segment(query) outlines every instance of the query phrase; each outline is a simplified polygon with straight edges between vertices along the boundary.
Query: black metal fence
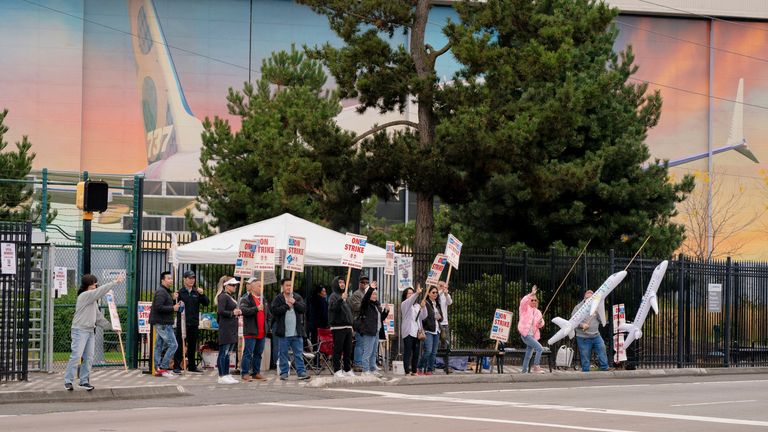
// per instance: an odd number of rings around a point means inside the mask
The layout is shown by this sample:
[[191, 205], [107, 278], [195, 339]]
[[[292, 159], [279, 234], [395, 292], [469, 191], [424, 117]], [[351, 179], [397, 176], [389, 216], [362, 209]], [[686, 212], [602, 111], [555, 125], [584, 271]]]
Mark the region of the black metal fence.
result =
[[0, 251], [3, 262], [0, 274], [0, 381], [23, 380], [28, 379], [29, 361], [29, 350], [30, 304], [32, 257], [32, 223], [16, 223], [0, 222]]
[[[720, 261], [699, 262], [681, 256], [671, 261], [658, 292], [659, 314], [650, 313], [642, 329], [644, 335], [631, 346], [627, 355], [629, 364], [645, 368], [740, 366], [768, 366], [768, 303], [768, 263]], [[520, 299], [536, 284], [539, 288], [542, 308], [549, 303], [556, 289], [576, 258], [553, 250], [548, 253], [508, 253], [502, 249], [465, 249], [462, 253], [459, 269], [451, 272], [450, 289], [454, 302], [449, 311], [453, 348], [491, 347], [490, 324], [496, 308], [511, 310], [516, 316]], [[546, 324], [541, 333], [544, 341], [558, 330], [550, 321], [555, 315], [568, 319], [586, 289], [596, 289], [610, 274], [625, 268], [630, 261], [629, 257], [610, 254], [584, 254], [545, 315]], [[629, 265], [627, 278], [607, 297], [608, 324], [601, 330], [611, 357], [613, 353], [613, 329], [610, 305], [624, 303], [628, 322], [633, 320], [652, 273], [661, 259], [638, 257]], [[159, 282], [159, 272], [171, 270], [167, 260], [167, 250], [170, 246], [170, 234], [146, 233], [141, 259], [142, 275], [137, 296], [139, 300], [149, 301]], [[317, 284], [328, 285], [335, 275], [346, 275], [346, 268], [307, 267], [305, 272], [296, 275], [296, 291], [307, 298]], [[191, 269], [197, 273], [199, 285], [212, 297], [219, 277], [233, 272], [233, 265], [182, 265], [179, 272]], [[384, 300], [398, 305], [400, 296], [394, 282], [383, 287], [381, 269], [369, 269], [373, 280], [378, 278]], [[709, 284], [720, 284], [722, 307], [721, 312], [708, 312]], [[435, 254], [414, 255], [415, 265], [431, 263]], [[522, 347], [522, 343], [513, 327], [508, 345]], [[139, 349], [139, 367], [147, 367], [148, 351]], [[270, 298], [277, 294], [277, 283], [266, 286], [265, 295]], [[191, 241], [192, 236], [179, 237], [179, 245]], [[392, 346], [393, 358], [398, 354], [397, 338]], [[353, 274], [351, 287], [356, 287], [357, 274]], [[550, 348], [574, 342], [567, 339]], [[214, 310], [212, 305], [205, 312]]]

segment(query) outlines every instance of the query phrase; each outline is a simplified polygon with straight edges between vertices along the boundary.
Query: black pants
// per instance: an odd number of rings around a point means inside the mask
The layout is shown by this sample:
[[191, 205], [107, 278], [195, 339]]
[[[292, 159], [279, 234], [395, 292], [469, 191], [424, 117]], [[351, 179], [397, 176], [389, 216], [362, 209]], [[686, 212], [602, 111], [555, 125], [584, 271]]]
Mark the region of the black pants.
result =
[[346, 328], [348, 329], [336, 329], [332, 330], [333, 342], [333, 353], [332, 360], [334, 373], [335, 372], [341, 369], [341, 359], [343, 355], [343, 370], [346, 372], [351, 370], [352, 360], [352, 347], [353, 333], [352, 329]]
[[412, 336], [406, 336], [403, 340], [403, 360], [404, 370], [406, 374], [412, 373], [416, 373], [419, 357], [419, 339]]
[[[187, 368], [189, 370], [196, 370], [196, 363], [195, 361], [196, 357], [198, 334], [198, 327], [196, 323], [194, 326], [187, 326], [186, 331]], [[179, 346], [174, 355], [174, 362], [175, 364], [174, 369], [181, 369], [182, 359], [183, 354], [181, 332], [180, 327], [177, 326], [175, 330], [176, 339]]]

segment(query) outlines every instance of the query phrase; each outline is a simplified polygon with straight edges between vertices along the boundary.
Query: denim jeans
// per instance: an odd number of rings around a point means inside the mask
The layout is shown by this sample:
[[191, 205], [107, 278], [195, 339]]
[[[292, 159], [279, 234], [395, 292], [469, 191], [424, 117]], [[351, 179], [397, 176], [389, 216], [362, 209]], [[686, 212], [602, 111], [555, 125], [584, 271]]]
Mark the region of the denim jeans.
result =
[[536, 353], [534, 361], [533, 366], [539, 366], [541, 360], [543, 349], [542, 345], [530, 335], [521, 336], [522, 341], [526, 344], [526, 348], [525, 357], [524, 356], [521, 372], [526, 374], [529, 370], [529, 363], [532, 356], [534, 349]]
[[84, 384], [89, 383], [89, 377], [94, 355], [94, 346], [95, 334], [94, 329], [87, 330], [71, 328], [71, 355], [65, 373], [65, 383], [72, 383], [81, 358], [84, 360], [79, 368], [80, 370], [79, 383]]
[[424, 341], [424, 348], [423, 355], [419, 361], [419, 369], [425, 372], [433, 372], [435, 368], [436, 355], [439, 344], [439, 333], [431, 334], [433, 333], [426, 333], [426, 338]]
[[249, 374], [249, 372], [255, 375], [260, 373], [260, 369], [265, 343], [265, 338], [256, 339], [248, 338], [244, 338], [244, 351], [241, 366], [241, 375], [244, 376]]
[[[178, 344], [175, 337], [172, 325], [164, 325], [156, 324], [155, 327], [156, 340], [154, 348], [154, 357], [155, 369], [161, 369], [165, 370], [169, 368], [170, 360], [174, 355], [178, 347]], [[165, 352], [163, 356], [163, 351]]]
[[362, 336], [359, 332], [355, 331], [354, 334], [354, 343], [353, 362], [353, 366], [357, 367], [361, 367], [363, 362], [363, 349]]
[[306, 371], [303, 356], [303, 338], [298, 336], [293, 336], [291, 337], [283, 337], [279, 338], [278, 346], [278, 350], [280, 373], [281, 376], [287, 376], [289, 372], [289, 361], [288, 352], [289, 348], [293, 351], [295, 366], [298, 375], [301, 376], [306, 375]]
[[229, 375], [230, 359], [230, 352], [234, 346], [238, 344], [220, 344], [219, 347], [217, 361], [218, 376], [221, 377]]
[[599, 369], [604, 371], [608, 369], [608, 363], [605, 345], [603, 339], [599, 334], [593, 337], [583, 337], [577, 336], [576, 338], [579, 351], [581, 364], [583, 372], [589, 372], [590, 368], [590, 361], [593, 349], [597, 355]]
[[378, 351], [378, 336], [368, 335], [362, 335], [360, 340], [363, 353], [362, 356], [362, 366], [364, 372], [371, 372], [375, 370], [377, 353]]

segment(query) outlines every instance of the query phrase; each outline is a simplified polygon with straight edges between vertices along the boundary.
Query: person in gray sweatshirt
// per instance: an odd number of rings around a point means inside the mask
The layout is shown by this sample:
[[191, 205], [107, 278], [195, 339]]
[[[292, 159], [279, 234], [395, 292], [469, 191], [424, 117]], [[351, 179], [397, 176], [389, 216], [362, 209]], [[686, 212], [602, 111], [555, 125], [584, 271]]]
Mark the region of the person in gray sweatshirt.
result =
[[86, 274], [82, 278], [77, 298], [75, 312], [71, 326], [71, 355], [66, 369], [64, 381], [66, 390], [72, 391], [75, 373], [81, 358], [79, 378], [79, 386], [89, 391], [95, 388], [88, 382], [94, 354], [94, 346], [96, 325], [107, 330], [112, 330], [111, 322], [104, 318], [98, 303], [109, 291], [124, 280], [124, 275], [118, 275], [115, 280], [99, 287], [97, 283], [97, 278], [90, 274]]

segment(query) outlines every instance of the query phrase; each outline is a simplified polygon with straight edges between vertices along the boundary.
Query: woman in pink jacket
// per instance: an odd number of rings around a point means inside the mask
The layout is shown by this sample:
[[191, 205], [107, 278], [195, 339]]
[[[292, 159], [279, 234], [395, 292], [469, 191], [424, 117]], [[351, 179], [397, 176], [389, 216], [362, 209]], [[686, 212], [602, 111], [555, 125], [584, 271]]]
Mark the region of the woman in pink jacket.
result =
[[529, 373], [529, 363], [534, 349], [536, 353], [533, 365], [532, 372], [537, 373], [543, 373], [540, 367], [540, 363], [543, 349], [541, 344], [537, 341], [540, 337], [540, 329], [545, 325], [541, 312], [538, 308], [538, 300], [536, 296], [537, 288], [534, 284], [530, 293], [521, 299], [519, 309], [519, 319], [517, 327], [523, 341], [526, 345], [526, 351], [522, 366], [522, 373]]

